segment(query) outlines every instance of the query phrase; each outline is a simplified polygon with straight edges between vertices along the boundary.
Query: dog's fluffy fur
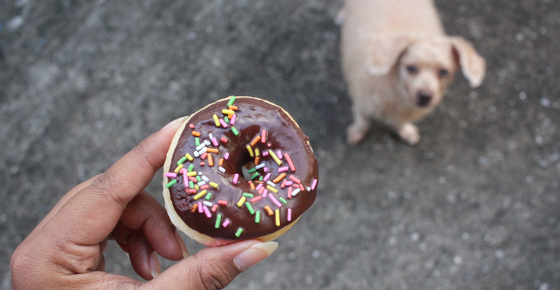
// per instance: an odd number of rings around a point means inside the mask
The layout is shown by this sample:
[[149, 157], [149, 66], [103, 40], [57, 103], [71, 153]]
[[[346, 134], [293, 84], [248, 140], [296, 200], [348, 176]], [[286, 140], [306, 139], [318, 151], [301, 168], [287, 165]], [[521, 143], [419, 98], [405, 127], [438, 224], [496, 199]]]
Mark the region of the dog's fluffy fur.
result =
[[411, 144], [417, 144], [421, 138], [416, 127], [413, 123], [432, 111], [441, 100], [447, 88], [459, 66], [473, 88], [481, 84], [485, 71], [485, 60], [476, 53], [472, 45], [463, 38], [446, 36], [432, 0], [346, 0], [345, 5], [338, 19], [342, 24], [341, 40], [342, 66], [344, 75], [353, 104], [354, 122], [347, 128], [347, 142], [354, 145], [362, 140], [369, 128], [370, 119], [376, 119], [394, 128], [402, 139]]

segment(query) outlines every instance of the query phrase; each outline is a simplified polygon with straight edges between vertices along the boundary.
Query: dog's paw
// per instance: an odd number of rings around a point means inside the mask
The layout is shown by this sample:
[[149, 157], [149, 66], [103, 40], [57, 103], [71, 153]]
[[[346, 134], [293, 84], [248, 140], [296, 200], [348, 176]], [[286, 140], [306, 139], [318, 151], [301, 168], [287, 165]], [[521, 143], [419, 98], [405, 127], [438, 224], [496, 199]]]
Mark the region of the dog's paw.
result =
[[420, 140], [420, 136], [419, 131], [417, 127], [411, 123], [405, 123], [398, 129], [398, 133], [401, 138], [408, 143], [412, 145], [416, 145], [418, 144]]
[[353, 125], [352, 125], [347, 128], [347, 144], [353, 145], [357, 145], [365, 136], [365, 132], [362, 130]]

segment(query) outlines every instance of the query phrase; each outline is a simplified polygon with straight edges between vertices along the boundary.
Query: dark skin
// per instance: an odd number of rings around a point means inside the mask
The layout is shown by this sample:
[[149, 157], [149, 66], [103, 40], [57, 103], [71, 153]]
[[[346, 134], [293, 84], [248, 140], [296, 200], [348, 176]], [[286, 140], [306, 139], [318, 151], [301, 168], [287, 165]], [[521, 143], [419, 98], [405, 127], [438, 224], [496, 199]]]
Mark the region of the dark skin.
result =
[[[12, 289], [222, 289], [243, 271], [264, 259], [277, 248], [277, 242], [264, 243], [254, 240], [240, 242], [221, 247], [207, 248], [189, 257], [185, 245], [170, 221], [164, 208], [149, 194], [144, 189], [152, 179], [156, 171], [163, 166], [171, 139], [181, 123], [179, 118], [147, 138], [118, 161], [104, 173], [94, 177], [70, 190], [17, 248], [11, 259]], [[115, 240], [124, 251], [128, 252], [133, 267], [139, 276], [149, 281], [140, 281], [127, 277], [103, 272], [106, 263], [103, 254], [109, 240]], [[158, 255], [170, 260], [182, 260], [160, 274]]]

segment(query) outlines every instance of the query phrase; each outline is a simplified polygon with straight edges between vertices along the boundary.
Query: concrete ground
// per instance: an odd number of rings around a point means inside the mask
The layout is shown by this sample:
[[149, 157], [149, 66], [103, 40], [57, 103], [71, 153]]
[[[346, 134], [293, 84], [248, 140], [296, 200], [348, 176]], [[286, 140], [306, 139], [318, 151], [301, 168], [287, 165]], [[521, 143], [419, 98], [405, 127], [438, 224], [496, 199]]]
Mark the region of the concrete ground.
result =
[[[223, 0], [194, 1], [168, 0], [80, 1], [58, 0], [1, 0], [0, 9], [0, 289], [9, 289], [11, 282], [9, 264], [10, 254], [69, 188], [106, 169], [141, 140], [176, 117], [189, 114], [208, 103], [229, 95], [250, 95], [268, 99], [286, 108], [309, 136], [320, 163], [319, 195], [315, 204], [295, 227], [278, 240], [280, 247], [270, 258], [236, 278], [229, 289], [560, 289], [560, 98], [560, 54], [560, 1], [548, 0], [436, 0], [447, 33], [467, 37], [487, 60], [487, 76], [482, 86], [473, 90], [459, 74], [439, 109], [418, 124], [424, 138], [416, 148], [404, 144], [387, 128], [377, 125], [358, 147], [349, 147], [344, 144], [346, 126], [351, 123], [350, 104], [340, 70], [339, 29], [332, 21], [341, 4], [340, 0], [309, 1]], [[106, 256], [108, 272], [136, 277], [126, 256], [112, 243]], [[147, 190], [161, 201], [160, 174]], [[186, 240], [192, 254], [202, 248], [193, 241]], [[173, 264], [162, 260], [165, 268]]]

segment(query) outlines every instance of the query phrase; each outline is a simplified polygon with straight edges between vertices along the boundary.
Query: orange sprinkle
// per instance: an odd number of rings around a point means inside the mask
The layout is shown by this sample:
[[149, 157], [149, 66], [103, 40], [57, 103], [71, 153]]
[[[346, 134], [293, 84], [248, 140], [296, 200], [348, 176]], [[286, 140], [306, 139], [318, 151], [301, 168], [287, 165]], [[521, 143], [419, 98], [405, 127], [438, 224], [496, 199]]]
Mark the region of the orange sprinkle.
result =
[[254, 190], [255, 188], [254, 183], [251, 182], [250, 185], [251, 189]]
[[254, 161], [254, 165], [258, 165], [260, 160], [260, 158], [261, 157], [257, 156]]
[[196, 137], [200, 137], [201, 135], [201, 133], [197, 131], [192, 131], [192, 135]]
[[214, 165], [213, 155], [212, 154], [208, 154], [207, 159], [208, 157], [208, 165], [211, 167], [215, 166]]
[[193, 212], [197, 209], [198, 205], [196, 202], [191, 209], [191, 212]]
[[186, 188], [186, 193], [189, 194], [196, 194], [197, 191], [195, 190], [197, 189], [191, 188], [187, 189]]
[[275, 183], [277, 183], [281, 181], [286, 175], [286, 173], [283, 173], [277, 177], [272, 181]]
[[253, 140], [252, 140], [250, 144], [254, 147], [256, 144], [261, 138], [261, 137], [262, 136], [259, 135], [255, 136]]
[[269, 215], [273, 215], [274, 214], [270, 207], [267, 205], [265, 207], [266, 212], [267, 211]]
[[211, 153], [217, 153], [215, 154], [219, 153], [219, 150], [215, 148], [208, 148], [206, 151], [206, 152]]
[[229, 110], [233, 110], [234, 111], [238, 110], [238, 106], [234, 105], [230, 105], [228, 108]]
[[219, 161], [219, 166], [223, 166], [224, 159], [222, 158], [220, 158]]

